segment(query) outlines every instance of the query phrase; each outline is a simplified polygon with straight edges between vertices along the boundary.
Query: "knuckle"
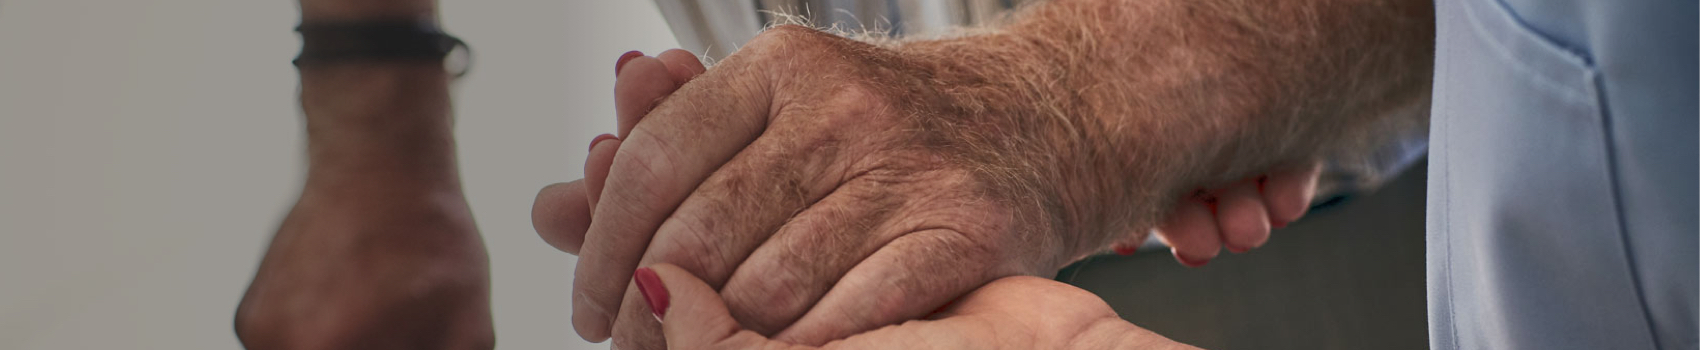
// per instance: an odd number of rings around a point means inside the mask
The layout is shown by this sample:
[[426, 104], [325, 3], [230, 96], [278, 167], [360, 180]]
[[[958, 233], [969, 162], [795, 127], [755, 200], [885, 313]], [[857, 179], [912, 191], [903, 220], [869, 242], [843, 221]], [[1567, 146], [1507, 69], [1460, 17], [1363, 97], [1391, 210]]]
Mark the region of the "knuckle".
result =
[[744, 49], [759, 52], [765, 52], [771, 50], [781, 50], [812, 49], [816, 45], [826, 44], [829, 39], [838, 38], [835, 35], [801, 25], [787, 24], [772, 27], [763, 31], [750, 40]]
[[[578, 291], [574, 294], [575, 299], [580, 299], [591, 307], [591, 312], [612, 316], [611, 310], [616, 310], [627, 287], [627, 283], [622, 283], [614, 279], [619, 278], [607, 273], [612, 270], [601, 270], [594, 274], [578, 276], [575, 280], [574, 287]], [[580, 265], [581, 269], [586, 265]]]
[[696, 215], [676, 215], [670, 217], [659, 232], [667, 232], [667, 235], [657, 235], [662, 241], [656, 242], [655, 261], [673, 264], [702, 278], [712, 285], [721, 278], [715, 277], [728, 275], [726, 248], [716, 243], [724, 241], [716, 237], [717, 228], [715, 221]]
[[[666, 181], [665, 174], [676, 173], [679, 163], [675, 157], [679, 154], [671, 143], [658, 137], [644, 137], [644, 144], [629, 145], [616, 154], [616, 160], [611, 164], [609, 174], [610, 182], [624, 180], [620, 185], [611, 184], [605, 185], [615, 190], [609, 192], [616, 200], [631, 203], [648, 203], [653, 201], [643, 199], [668, 198], [680, 191], [670, 181]], [[639, 129], [634, 131], [634, 136], [644, 130]]]
[[872, 84], [864, 82], [852, 82], [838, 85], [832, 92], [832, 96], [828, 100], [828, 104], [837, 107], [846, 108], [846, 115], [853, 115], [866, 114], [874, 110], [888, 99]]
[[741, 49], [727, 59], [725, 63], [760, 67], [757, 71], [787, 73], [834, 71], [838, 69], [819, 69], [824, 65], [840, 65], [856, 62], [857, 51], [871, 46], [830, 33], [799, 25], [780, 25], [765, 30], [754, 37]]
[[805, 287], [805, 280], [794, 271], [787, 269], [756, 269], [753, 274], [747, 275], [742, 274], [727, 284], [722, 293], [734, 318], [753, 331], [766, 335], [773, 335], [800, 316], [812, 302], [811, 298], [814, 294]]
[[876, 83], [850, 80], [840, 83], [830, 89], [829, 94], [822, 102], [823, 110], [828, 111], [821, 120], [829, 130], [861, 130], [862, 134], [875, 135], [880, 131], [889, 130], [896, 123], [900, 121], [900, 114], [894, 106], [896, 99], [887, 92], [881, 90]]

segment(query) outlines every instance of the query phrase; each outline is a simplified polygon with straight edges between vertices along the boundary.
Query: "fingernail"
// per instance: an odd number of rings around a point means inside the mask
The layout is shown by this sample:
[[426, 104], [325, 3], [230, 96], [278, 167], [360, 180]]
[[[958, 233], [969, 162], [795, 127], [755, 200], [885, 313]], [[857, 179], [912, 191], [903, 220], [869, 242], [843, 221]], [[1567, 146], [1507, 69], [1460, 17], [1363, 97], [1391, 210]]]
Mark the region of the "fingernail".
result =
[[1119, 255], [1125, 256], [1134, 254], [1137, 248], [1126, 244], [1116, 243], [1112, 247], [1115, 253]]
[[1183, 265], [1191, 268], [1195, 268], [1204, 266], [1211, 261], [1207, 259], [1203, 260], [1196, 260], [1190, 259], [1182, 255], [1175, 255], [1176, 259]]
[[661, 321], [669, 305], [669, 295], [667, 291], [656, 273], [651, 268], [645, 267], [635, 271], [634, 278], [637, 286], [644, 297], [657, 321]]
[[599, 143], [606, 140], [613, 139], [617, 139], [617, 137], [611, 134], [603, 134], [596, 136], [590, 144], [590, 150], [594, 150], [595, 146]]
[[1171, 247], [1171, 253], [1179, 263], [1180, 263], [1184, 266], [1195, 268], [1203, 266], [1209, 263], [1210, 259], [1195, 259], [1189, 258], [1180, 253], [1175, 249]]
[[621, 55], [618, 59], [616, 65], [616, 76], [618, 76], [623, 67], [626, 63], [632, 59], [643, 56], [643, 54], [639, 51], [630, 51]]
[[1244, 247], [1240, 247], [1232, 244], [1228, 244], [1224, 243], [1224, 248], [1230, 252], [1237, 254], [1245, 253], [1248, 252], [1251, 248]]
[[1272, 219], [1271, 218], [1270, 224], [1272, 228], [1284, 228], [1288, 223], [1288, 222], [1280, 220]]

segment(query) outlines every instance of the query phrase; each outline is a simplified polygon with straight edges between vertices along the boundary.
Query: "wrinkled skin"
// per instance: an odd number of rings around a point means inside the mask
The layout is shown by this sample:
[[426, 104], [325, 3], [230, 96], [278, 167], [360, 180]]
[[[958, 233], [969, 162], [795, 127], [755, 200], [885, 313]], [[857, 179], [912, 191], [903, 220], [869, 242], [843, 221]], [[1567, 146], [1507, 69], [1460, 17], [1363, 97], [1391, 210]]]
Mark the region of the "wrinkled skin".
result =
[[[1044, 227], [1017, 219], [1019, 213], [1046, 212], [1047, 208], [1023, 205], [947, 152], [926, 145], [929, 136], [893, 130], [925, 129], [913, 121], [920, 112], [902, 110], [906, 97], [883, 94], [893, 86], [883, 82], [854, 83], [857, 77], [777, 75], [843, 89], [813, 93], [744, 87], [751, 97], [773, 92], [770, 109], [741, 106], [754, 114], [779, 111], [760, 121], [699, 112], [753, 104], [719, 97], [704, 106], [688, 100], [693, 86], [736, 87], [736, 82], [696, 83], [666, 98], [703, 70], [690, 54], [671, 50], [655, 58], [623, 59], [616, 97], [620, 112], [620, 135], [593, 143], [585, 181], [551, 186], [540, 192], [533, 219], [544, 239], [565, 251], [584, 253], [575, 290], [575, 325], [588, 340], [606, 337], [609, 330], [595, 310], [621, 310], [611, 329], [620, 348], [659, 348], [655, 331], [634, 288], [624, 283], [597, 283], [614, 275], [625, 279], [639, 262], [675, 262], [718, 287], [736, 317], [755, 332], [791, 342], [816, 344], [920, 316], [988, 281], [1011, 275], [1047, 276], [1065, 263], [1091, 251], [1068, 251]], [[1200, 265], [1225, 247], [1240, 253], [1267, 241], [1270, 225], [1298, 219], [1309, 200], [1316, 166], [1299, 166], [1184, 198], [1158, 232], [1184, 264]], [[795, 61], [763, 61], [741, 67], [736, 59], [764, 49], [754, 44], [715, 71], [744, 69], [742, 73], [717, 76], [724, 80], [779, 73], [749, 72], [749, 66], [773, 67], [796, 66]], [[821, 45], [855, 52], [864, 48], [806, 31], [781, 30], [785, 43], [820, 41]], [[598, 234], [583, 235], [594, 222], [613, 232], [607, 243], [595, 244]], [[663, 96], [666, 102], [649, 117], [670, 120], [638, 123]], [[741, 133], [754, 141], [730, 142], [709, 137]], [[617, 305], [597, 304], [615, 291], [626, 293]], [[789, 59], [830, 63], [834, 54]], [[691, 157], [718, 149], [725, 161]], [[1133, 246], [1144, 234], [1129, 234], [1120, 246]], [[924, 97], [927, 87], [896, 88]], [[848, 71], [881, 70], [840, 62]], [[708, 180], [693, 184], [692, 174]], [[627, 179], [608, 175], [637, 174]], [[623, 285], [624, 290], [598, 289]], [[716, 80], [714, 71], [702, 78]]]

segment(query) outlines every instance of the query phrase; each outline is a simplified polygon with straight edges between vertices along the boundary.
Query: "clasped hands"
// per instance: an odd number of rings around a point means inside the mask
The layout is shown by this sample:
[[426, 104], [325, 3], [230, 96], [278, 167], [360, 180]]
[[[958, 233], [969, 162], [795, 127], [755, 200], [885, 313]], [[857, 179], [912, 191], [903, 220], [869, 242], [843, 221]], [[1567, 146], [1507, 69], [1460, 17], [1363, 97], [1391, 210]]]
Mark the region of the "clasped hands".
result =
[[1126, 169], [1108, 165], [1119, 155], [1078, 129], [1091, 124], [1055, 120], [1075, 111], [1029, 97], [1045, 95], [964, 52], [878, 47], [799, 27], [783, 26], [767, 31], [710, 71], [688, 52], [673, 50], [651, 57], [629, 52], [616, 63], [618, 132], [592, 141], [584, 180], [544, 187], [533, 208], [534, 225], [549, 244], [580, 257], [573, 289], [573, 326], [587, 340], [613, 339], [618, 349], [747, 348], [770, 345], [882, 348], [926, 342], [936, 348], [1068, 348], [1185, 347], [1123, 321], [1093, 294], [1045, 278], [1070, 262], [1106, 250], [1129, 254], [1153, 229], [1182, 264], [1199, 267], [1224, 248], [1238, 253], [1263, 245], [1272, 228], [1301, 217], [1312, 195], [1319, 166], [1294, 163], [1235, 183], [1179, 191], [1157, 222], [1118, 219], [1129, 210], [1116, 185]]

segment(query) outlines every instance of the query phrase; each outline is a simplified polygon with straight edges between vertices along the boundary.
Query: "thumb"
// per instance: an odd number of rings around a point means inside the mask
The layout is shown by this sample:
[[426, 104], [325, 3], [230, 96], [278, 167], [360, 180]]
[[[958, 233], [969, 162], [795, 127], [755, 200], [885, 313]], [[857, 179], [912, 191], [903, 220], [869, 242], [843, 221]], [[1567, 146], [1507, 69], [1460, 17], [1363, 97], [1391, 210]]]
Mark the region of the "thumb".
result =
[[670, 264], [659, 264], [635, 270], [634, 280], [655, 316], [661, 320], [664, 335], [669, 349], [736, 349], [755, 348], [759, 345], [776, 345], [755, 332], [745, 330], [730, 316], [727, 306], [717, 291], [689, 272]]

